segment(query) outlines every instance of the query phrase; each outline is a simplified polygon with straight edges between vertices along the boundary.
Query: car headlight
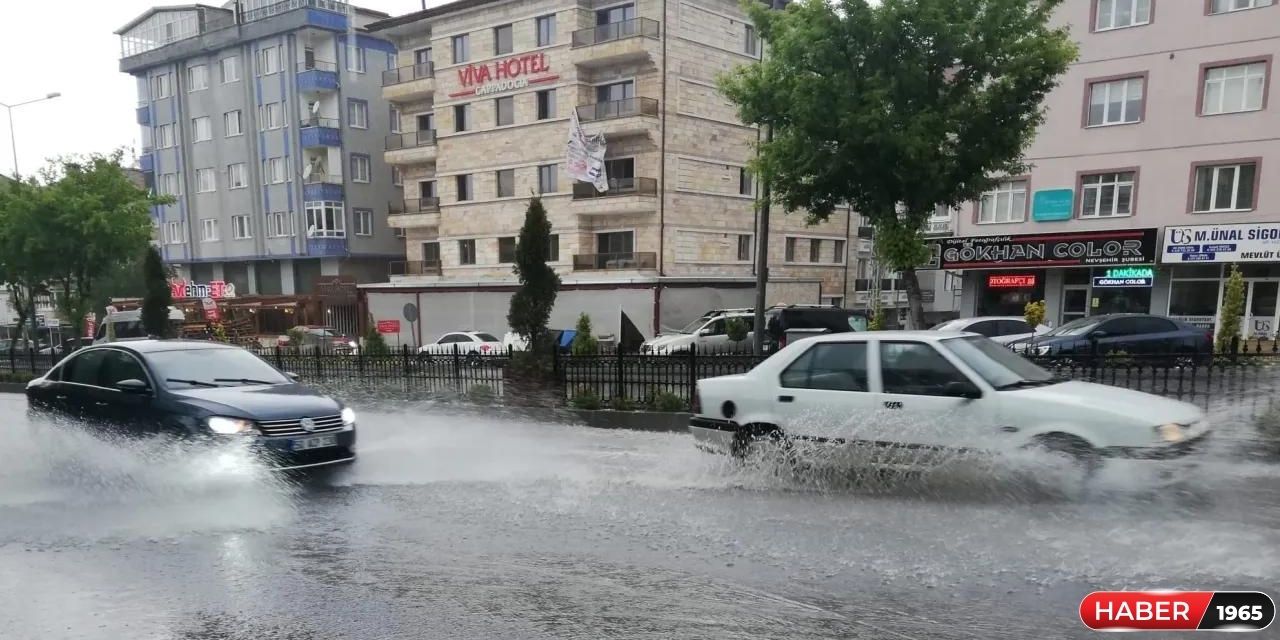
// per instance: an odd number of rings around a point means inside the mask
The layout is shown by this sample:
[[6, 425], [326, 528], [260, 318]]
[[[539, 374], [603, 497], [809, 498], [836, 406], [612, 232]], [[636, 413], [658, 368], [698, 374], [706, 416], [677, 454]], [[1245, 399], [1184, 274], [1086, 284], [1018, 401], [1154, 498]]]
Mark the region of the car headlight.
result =
[[238, 418], [220, 417], [215, 417], [207, 418], [206, 423], [210, 430], [217, 434], [228, 435], [251, 433], [256, 431], [256, 426], [252, 421]]
[[344, 425], [350, 426], [354, 424], [356, 420], [356, 415], [353, 409], [346, 407], [341, 412], [341, 417]]
[[1175, 443], [1179, 442], [1185, 438], [1184, 426], [1176, 423], [1168, 423], [1156, 427], [1156, 432], [1159, 438], [1165, 442], [1170, 443]]
[[348, 341], [348, 346], [352, 348], [356, 348], [358, 345], [356, 341]]
[[1048, 355], [1053, 347], [1045, 345], [1047, 346], [1040, 346], [1036, 347], [1036, 355]]

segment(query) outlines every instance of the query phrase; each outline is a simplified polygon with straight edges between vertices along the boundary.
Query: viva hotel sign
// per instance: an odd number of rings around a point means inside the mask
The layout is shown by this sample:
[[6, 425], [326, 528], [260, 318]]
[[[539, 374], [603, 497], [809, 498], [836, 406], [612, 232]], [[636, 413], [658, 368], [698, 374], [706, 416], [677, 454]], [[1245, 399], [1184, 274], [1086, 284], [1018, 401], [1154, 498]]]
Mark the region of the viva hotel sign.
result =
[[559, 76], [550, 73], [549, 60], [546, 53], [532, 53], [480, 64], [474, 64], [458, 69], [458, 78], [463, 90], [448, 94], [452, 98], [471, 96], [482, 96], [522, 89], [532, 84], [555, 81]]

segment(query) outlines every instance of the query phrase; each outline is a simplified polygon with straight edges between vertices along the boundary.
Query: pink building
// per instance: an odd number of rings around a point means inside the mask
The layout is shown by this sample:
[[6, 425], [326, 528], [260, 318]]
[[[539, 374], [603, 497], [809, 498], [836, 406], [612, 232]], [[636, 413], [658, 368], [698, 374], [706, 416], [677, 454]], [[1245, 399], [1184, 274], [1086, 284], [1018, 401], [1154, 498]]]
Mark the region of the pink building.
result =
[[1275, 334], [1280, 273], [1280, 113], [1270, 97], [1274, 57], [1280, 49], [1280, 8], [1274, 0], [1066, 0], [1057, 15], [1079, 41], [1080, 54], [1047, 101], [1047, 121], [1028, 153], [1029, 175], [1010, 177], [1001, 187], [956, 213], [955, 236], [941, 240], [936, 256], [941, 268], [964, 273], [961, 315], [1020, 315], [1027, 300], [1046, 300], [1049, 321], [1058, 324], [1088, 315], [1128, 311], [1167, 314], [1207, 326], [1214, 324], [1226, 265], [1238, 263], [1249, 282], [1247, 330], [1252, 335]]

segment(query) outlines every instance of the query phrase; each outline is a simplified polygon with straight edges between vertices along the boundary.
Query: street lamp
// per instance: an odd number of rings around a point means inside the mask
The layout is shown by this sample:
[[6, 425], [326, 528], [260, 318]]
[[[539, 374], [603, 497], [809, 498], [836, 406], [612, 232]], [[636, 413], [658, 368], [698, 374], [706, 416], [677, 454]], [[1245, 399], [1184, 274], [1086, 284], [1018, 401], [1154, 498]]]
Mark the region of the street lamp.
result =
[[18, 158], [16, 146], [16, 139], [14, 131], [14, 123], [12, 111], [14, 108], [39, 102], [54, 99], [61, 96], [61, 92], [52, 92], [41, 98], [38, 98], [14, 104], [8, 104], [0, 102], [0, 107], [4, 107], [7, 111], [8, 116], [12, 149], [14, 169], [14, 179], [19, 180]]

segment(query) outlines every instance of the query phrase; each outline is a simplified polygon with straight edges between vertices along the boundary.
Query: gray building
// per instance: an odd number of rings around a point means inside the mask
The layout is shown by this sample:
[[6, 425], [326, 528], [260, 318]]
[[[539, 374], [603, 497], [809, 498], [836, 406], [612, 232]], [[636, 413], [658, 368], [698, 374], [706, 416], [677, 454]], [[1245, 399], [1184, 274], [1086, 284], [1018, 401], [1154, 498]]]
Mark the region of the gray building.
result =
[[117, 31], [122, 44], [121, 70], [136, 77], [138, 90], [137, 121], [144, 135], [139, 164], [156, 193], [172, 195], [176, 202], [153, 210], [156, 240], [165, 258], [193, 285], [223, 280], [234, 285], [238, 294], [309, 294], [322, 276], [347, 276], [361, 283], [384, 280], [389, 260], [403, 258], [405, 242], [398, 231], [387, 226], [388, 203], [403, 200], [399, 180], [381, 154], [383, 140], [390, 130], [391, 111], [381, 95], [381, 71], [395, 66], [396, 50], [392, 42], [366, 34], [363, 25], [388, 16], [333, 0], [243, 0], [222, 6], [188, 5], [152, 8]]

